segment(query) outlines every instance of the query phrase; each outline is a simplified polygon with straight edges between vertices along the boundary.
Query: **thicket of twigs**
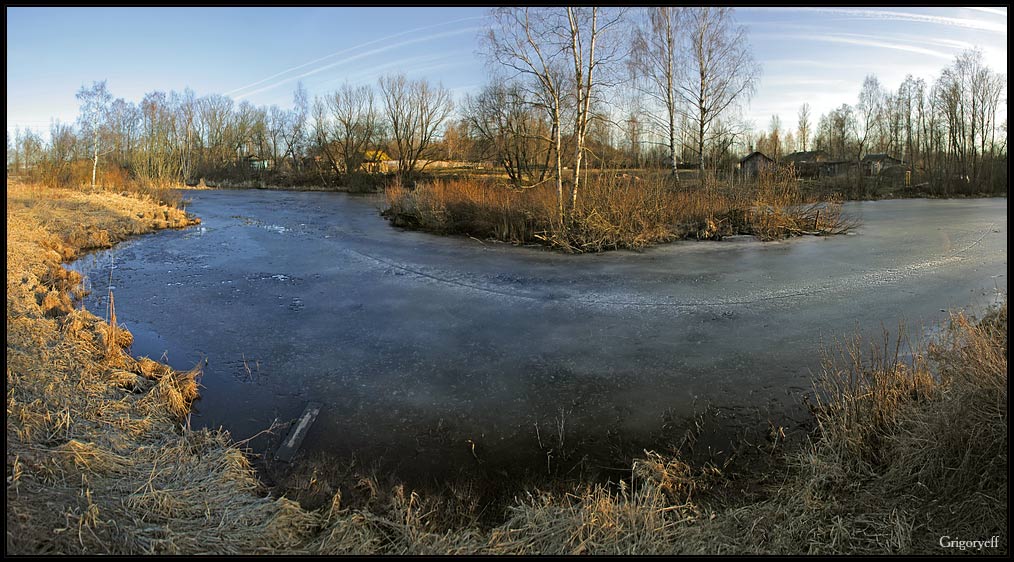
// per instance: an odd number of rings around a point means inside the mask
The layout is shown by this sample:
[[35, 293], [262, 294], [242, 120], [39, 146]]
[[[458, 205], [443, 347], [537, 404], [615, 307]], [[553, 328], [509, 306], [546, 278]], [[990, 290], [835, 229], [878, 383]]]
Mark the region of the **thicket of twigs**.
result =
[[734, 234], [752, 234], [765, 240], [804, 234], [821, 235], [843, 233], [856, 225], [842, 212], [842, 198], [833, 196], [818, 200], [804, 197], [791, 170], [763, 171], [755, 183], [735, 187], [713, 184], [677, 188], [660, 176], [644, 179], [628, 175], [594, 175], [582, 184], [576, 204], [561, 215], [556, 187], [547, 182], [528, 189], [514, 189], [490, 179], [472, 178], [421, 182], [412, 190], [397, 184], [387, 187], [388, 216], [395, 225], [448, 234], [460, 234], [518, 244], [542, 244], [569, 252], [591, 252], [615, 249], [637, 249], [682, 238], [715, 239]]

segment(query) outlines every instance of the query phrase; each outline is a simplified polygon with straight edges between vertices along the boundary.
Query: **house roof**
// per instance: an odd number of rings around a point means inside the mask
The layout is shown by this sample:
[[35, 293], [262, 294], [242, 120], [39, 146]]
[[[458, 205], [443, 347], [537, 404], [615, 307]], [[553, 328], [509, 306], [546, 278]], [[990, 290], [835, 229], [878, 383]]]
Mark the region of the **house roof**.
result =
[[885, 153], [876, 153], [872, 154], [868, 154], [862, 158], [862, 162], [877, 161], [882, 161], [891, 160], [896, 162], [900, 162], [902, 161], [889, 155]]
[[387, 153], [382, 150], [368, 150], [364, 152], [364, 157], [367, 161], [372, 162], [378, 162], [391, 160]]
[[772, 159], [762, 153], [758, 151], [754, 151], [740, 160], [740, 164], [747, 162], [747, 161], [757, 157], [760, 157], [768, 161], [773, 161]]
[[822, 157], [826, 159], [828, 155], [824, 150], [815, 150], [813, 151], [800, 151], [789, 154], [782, 158], [783, 161], [794, 162], [806, 162], [815, 161], [819, 158]]

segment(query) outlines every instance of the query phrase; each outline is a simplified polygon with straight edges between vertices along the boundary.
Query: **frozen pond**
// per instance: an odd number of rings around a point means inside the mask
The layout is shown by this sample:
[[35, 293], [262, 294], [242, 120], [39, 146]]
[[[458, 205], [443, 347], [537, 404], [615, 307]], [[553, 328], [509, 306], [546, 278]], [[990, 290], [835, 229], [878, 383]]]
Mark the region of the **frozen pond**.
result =
[[[523, 458], [542, 459], [562, 419], [570, 448], [601, 446], [603, 435], [644, 441], [668, 412], [683, 415], [706, 402], [718, 404], [730, 415], [788, 411], [810, 387], [811, 373], [819, 369], [819, 346], [860, 327], [871, 335], [904, 319], [911, 329], [945, 320], [944, 307], [970, 307], [979, 312], [1007, 288], [1007, 199], [903, 200], [846, 204], [864, 224], [854, 235], [763, 243], [744, 237], [717, 242], [682, 242], [645, 251], [578, 256], [394, 229], [378, 214], [383, 199], [341, 193], [246, 191], [188, 191], [189, 207], [204, 222], [187, 230], [158, 232], [83, 258], [74, 265], [94, 284], [85, 306], [101, 313], [111, 267], [118, 319], [135, 335], [134, 354], [166, 359], [176, 368], [189, 368], [207, 356], [202, 393], [191, 423], [228, 429], [241, 440], [268, 428], [273, 420], [292, 421], [310, 400], [324, 405], [302, 448], [347, 456], [383, 456], [410, 473], [432, 474], [474, 462], [469, 439], [490, 463], [508, 467]], [[251, 444], [256, 449], [270, 444], [263, 438]]]

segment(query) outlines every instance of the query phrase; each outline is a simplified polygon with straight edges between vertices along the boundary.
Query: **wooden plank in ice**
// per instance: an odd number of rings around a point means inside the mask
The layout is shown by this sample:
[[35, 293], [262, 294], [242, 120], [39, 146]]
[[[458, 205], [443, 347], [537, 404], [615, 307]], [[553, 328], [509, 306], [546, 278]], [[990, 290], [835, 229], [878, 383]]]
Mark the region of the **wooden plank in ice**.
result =
[[302, 414], [278, 449], [275, 455], [275, 459], [285, 462], [289, 462], [294, 456], [320, 411], [322, 404], [314, 402], [309, 402], [306, 406]]

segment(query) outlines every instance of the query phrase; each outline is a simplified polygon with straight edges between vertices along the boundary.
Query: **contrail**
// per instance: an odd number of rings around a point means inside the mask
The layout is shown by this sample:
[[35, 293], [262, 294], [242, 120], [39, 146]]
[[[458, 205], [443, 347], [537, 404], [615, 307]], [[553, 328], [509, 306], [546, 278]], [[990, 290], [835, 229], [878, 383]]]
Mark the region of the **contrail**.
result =
[[[481, 27], [470, 27], [457, 30], [434, 34], [423, 37], [400, 42], [357, 54], [313, 69], [301, 74], [283, 79], [276, 82], [236, 96], [237, 100], [274, 88], [283, 84], [309, 76], [337, 66], [399, 47], [465, 33], [471, 33], [477, 31]], [[364, 45], [360, 45], [353, 48], [358, 49]], [[372, 41], [366, 44], [376, 43], [378, 41]], [[312, 63], [308, 63], [300, 66], [306, 66]], [[352, 49], [341, 51], [346, 52]]]
[[999, 15], [1005, 17], [1007, 16], [1007, 12], [1005, 10], [997, 8], [979, 7], [964, 7], [964, 9], [972, 10], [995, 15]]
[[949, 60], [953, 57], [952, 56], [935, 50], [896, 43], [891, 43], [883, 41], [862, 38], [854, 36], [823, 34], [800, 34], [791, 36], [801, 39], [873, 47], [912, 52]]
[[448, 61], [460, 56], [456, 53], [444, 53], [442, 54], [433, 54], [410, 57], [394, 61], [390, 61], [377, 65], [373, 65], [361, 71], [355, 72], [345, 76], [325, 81], [321, 83], [318, 87], [322, 88], [346, 81], [353, 85], [359, 85], [368, 81], [376, 74], [403, 65], [411, 67], [414, 72], [418, 72], [422, 65], [436, 63], [440, 61]]
[[855, 16], [873, 19], [880, 19], [926, 23], [930, 23], [1006, 34], [1007, 30], [1006, 22], [1001, 23], [974, 19], [949, 17], [901, 12], [857, 9], [831, 8], [795, 8], [801, 10], [814, 11], [824, 13]]
[[402, 36], [434, 28], [476, 19], [481, 19], [483, 16], [472, 16], [441, 23], [417, 28], [397, 33], [354, 46], [296, 66], [282, 71], [268, 77], [226, 92], [225, 95], [230, 95], [234, 93], [263, 83], [288, 73], [317, 63], [336, 56], [347, 53], [354, 50], [374, 44], [386, 41]]

